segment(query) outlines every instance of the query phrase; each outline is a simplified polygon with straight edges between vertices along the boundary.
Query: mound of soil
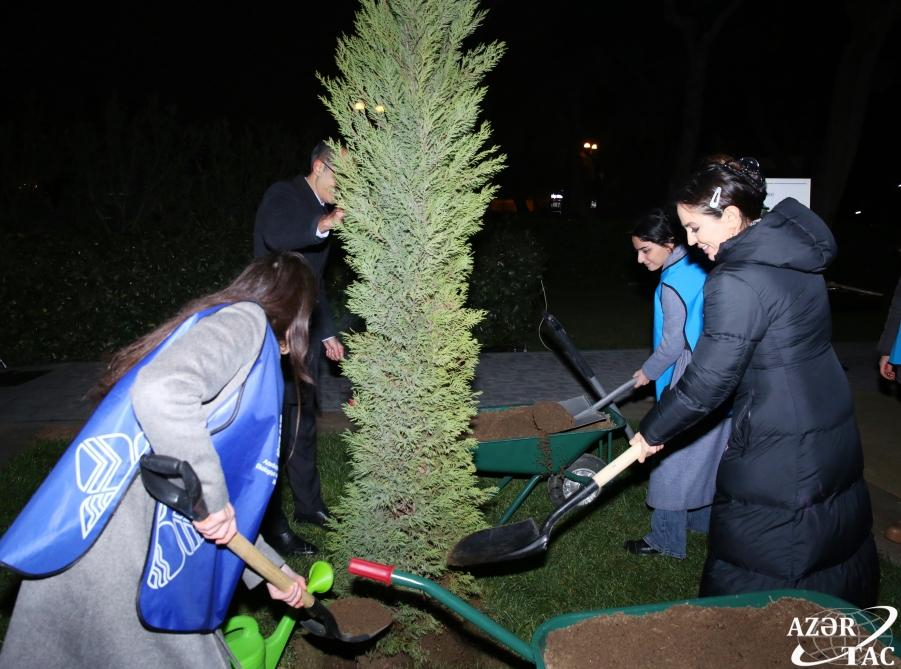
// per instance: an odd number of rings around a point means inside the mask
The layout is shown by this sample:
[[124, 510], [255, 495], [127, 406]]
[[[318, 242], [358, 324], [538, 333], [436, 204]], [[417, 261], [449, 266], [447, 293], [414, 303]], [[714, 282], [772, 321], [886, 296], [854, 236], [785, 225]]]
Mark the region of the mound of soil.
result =
[[[803, 599], [783, 598], [762, 608], [747, 607], [729, 608], [700, 607], [687, 605], [675, 606], [660, 612], [638, 616], [619, 614], [588, 619], [569, 627], [553, 631], [548, 635], [544, 656], [547, 669], [568, 669], [572, 667], [596, 666], [608, 669], [647, 667], [681, 669], [703, 669], [781, 667], [792, 667], [791, 655], [799, 641], [798, 637], [788, 635], [794, 618], [814, 615], [822, 610], [821, 606]], [[834, 647], [841, 647], [840, 639], [829, 639]], [[854, 645], [865, 638], [865, 633], [860, 639], [849, 641], [848, 645]]]
[[374, 635], [389, 625], [392, 621], [391, 610], [375, 600], [370, 598], [348, 597], [335, 600], [328, 605], [328, 609], [334, 617], [341, 633], [349, 636], [362, 635]]
[[[471, 422], [472, 433], [478, 441], [492, 441], [532, 437], [542, 437], [574, 428], [574, 423], [571, 416], [559, 403], [551, 401], [540, 401], [530, 406], [516, 407], [499, 411], [488, 411], [477, 414]], [[583, 429], [596, 429], [612, 424], [609, 419], [587, 426]]]

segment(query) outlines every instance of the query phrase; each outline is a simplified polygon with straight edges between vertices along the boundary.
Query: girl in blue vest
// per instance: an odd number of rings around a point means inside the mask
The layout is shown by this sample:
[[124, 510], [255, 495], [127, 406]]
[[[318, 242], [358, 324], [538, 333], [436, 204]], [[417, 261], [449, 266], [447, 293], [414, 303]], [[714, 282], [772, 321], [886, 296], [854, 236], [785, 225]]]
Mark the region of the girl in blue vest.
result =
[[[279, 421], [282, 389], [279, 355], [288, 355], [298, 378], [308, 380], [303, 363], [308, 345], [308, 320], [315, 301], [315, 278], [300, 254], [284, 253], [255, 259], [226, 289], [193, 301], [167, 322], [117, 353], [97, 389], [104, 400], [0, 543], [0, 562], [24, 576], [0, 657], [0, 667], [229, 667], [229, 656], [218, 628], [240, 577], [251, 588], [262, 581], [223, 546], [239, 531], [254, 539], [277, 473]], [[150, 498], [137, 476], [139, 456], [150, 450], [189, 462], [200, 479], [209, 517], [192, 523]], [[299, 608], [305, 583], [261, 538], [256, 546], [296, 582], [288, 593], [269, 586], [270, 596]]]
[[[661, 277], [654, 296], [654, 352], [634, 375], [637, 388], [655, 380], [657, 399], [678, 380], [690, 360], [703, 327], [703, 290], [707, 272], [689, 257], [685, 246], [678, 241], [675, 227], [662, 210], [654, 210], [635, 225], [631, 238], [638, 262], [652, 272], [661, 271]], [[624, 546], [630, 553], [641, 556], [664, 554], [681, 559], [686, 556], [687, 531], [707, 532], [718, 464], [729, 434], [729, 419], [716, 423], [708, 423], [665, 458], [651, 472], [646, 503], [652, 508], [650, 532], [641, 539], [626, 540]]]

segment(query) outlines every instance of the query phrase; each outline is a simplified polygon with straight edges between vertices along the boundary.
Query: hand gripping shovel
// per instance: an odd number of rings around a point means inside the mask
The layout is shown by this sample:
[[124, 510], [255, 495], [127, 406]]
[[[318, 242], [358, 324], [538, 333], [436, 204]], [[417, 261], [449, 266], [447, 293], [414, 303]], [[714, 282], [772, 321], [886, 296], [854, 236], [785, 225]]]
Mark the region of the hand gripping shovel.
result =
[[490, 528], [470, 534], [459, 541], [452, 550], [447, 561], [450, 566], [464, 567], [518, 559], [538, 553], [547, 549], [552, 529], [566, 514], [635, 462], [640, 454], [640, 446], [632, 446], [592, 477], [592, 481], [580, 491], [573, 495], [547, 518], [539, 530], [534, 518], [507, 525]]
[[[152, 497], [192, 520], [202, 520], [209, 515], [202, 494], [201, 484], [190, 464], [172, 457], [154, 454], [147, 454], [141, 457], [141, 476], [143, 484]], [[353, 643], [366, 642], [382, 631], [390, 622], [361, 634], [352, 635], [341, 633], [333, 614], [306, 590], [302, 599], [305, 609], [312, 619], [299, 622], [317, 636]], [[290, 591], [294, 582], [241, 534], [237, 533], [233, 539], [228, 542], [227, 547], [270, 583], [282, 591]], [[184, 487], [180, 487], [170, 480], [177, 477], [182, 480]]]

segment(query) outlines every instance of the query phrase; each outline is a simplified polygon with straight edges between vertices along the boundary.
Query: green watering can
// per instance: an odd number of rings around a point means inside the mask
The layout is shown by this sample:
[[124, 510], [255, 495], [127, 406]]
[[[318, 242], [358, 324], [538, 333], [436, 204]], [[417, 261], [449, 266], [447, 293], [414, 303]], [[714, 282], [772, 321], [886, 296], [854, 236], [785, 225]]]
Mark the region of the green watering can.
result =
[[[226, 621], [223, 631], [226, 643], [242, 669], [275, 669], [296, 623], [293, 613], [288, 613], [282, 617], [274, 632], [270, 636], [265, 638], [261, 635], [257, 622], [253, 617], [246, 615], [235, 616]], [[310, 568], [307, 579], [307, 591], [311, 593], [322, 593], [331, 589], [334, 575], [332, 567], [326, 561], [316, 561]]]

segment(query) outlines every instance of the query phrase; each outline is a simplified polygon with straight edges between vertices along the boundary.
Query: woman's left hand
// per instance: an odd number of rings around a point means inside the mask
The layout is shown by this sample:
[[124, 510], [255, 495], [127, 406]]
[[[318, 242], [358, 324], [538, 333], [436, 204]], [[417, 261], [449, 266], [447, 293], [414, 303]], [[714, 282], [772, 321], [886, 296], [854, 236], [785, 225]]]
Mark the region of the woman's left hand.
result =
[[217, 544], [227, 544], [237, 533], [237, 528], [234, 508], [229, 502], [223, 509], [209, 514], [206, 518], [201, 521], [193, 521], [194, 528], [207, 540], [213, 541]]
[[270, 595], [274, 600], [283, 601], [293, 608], [299, 608], [303, 607], [303, 595], [306, 590], [306, 583], [305, 579], [292, 570], [286, 563], [280, 569], [291, 578], [294, 582], [290, 591], [286, 592], [280, 590], [275, 586], [269, 583], [267, 585]]
[[630, 446], [641, 446], [641, 451], [638, 456], [638, 462], [643, 463], [648, 456], [655, 454], [664, 448], [664, 444], [654, 445], [649, 445], [639, 431], [630, 441]]

